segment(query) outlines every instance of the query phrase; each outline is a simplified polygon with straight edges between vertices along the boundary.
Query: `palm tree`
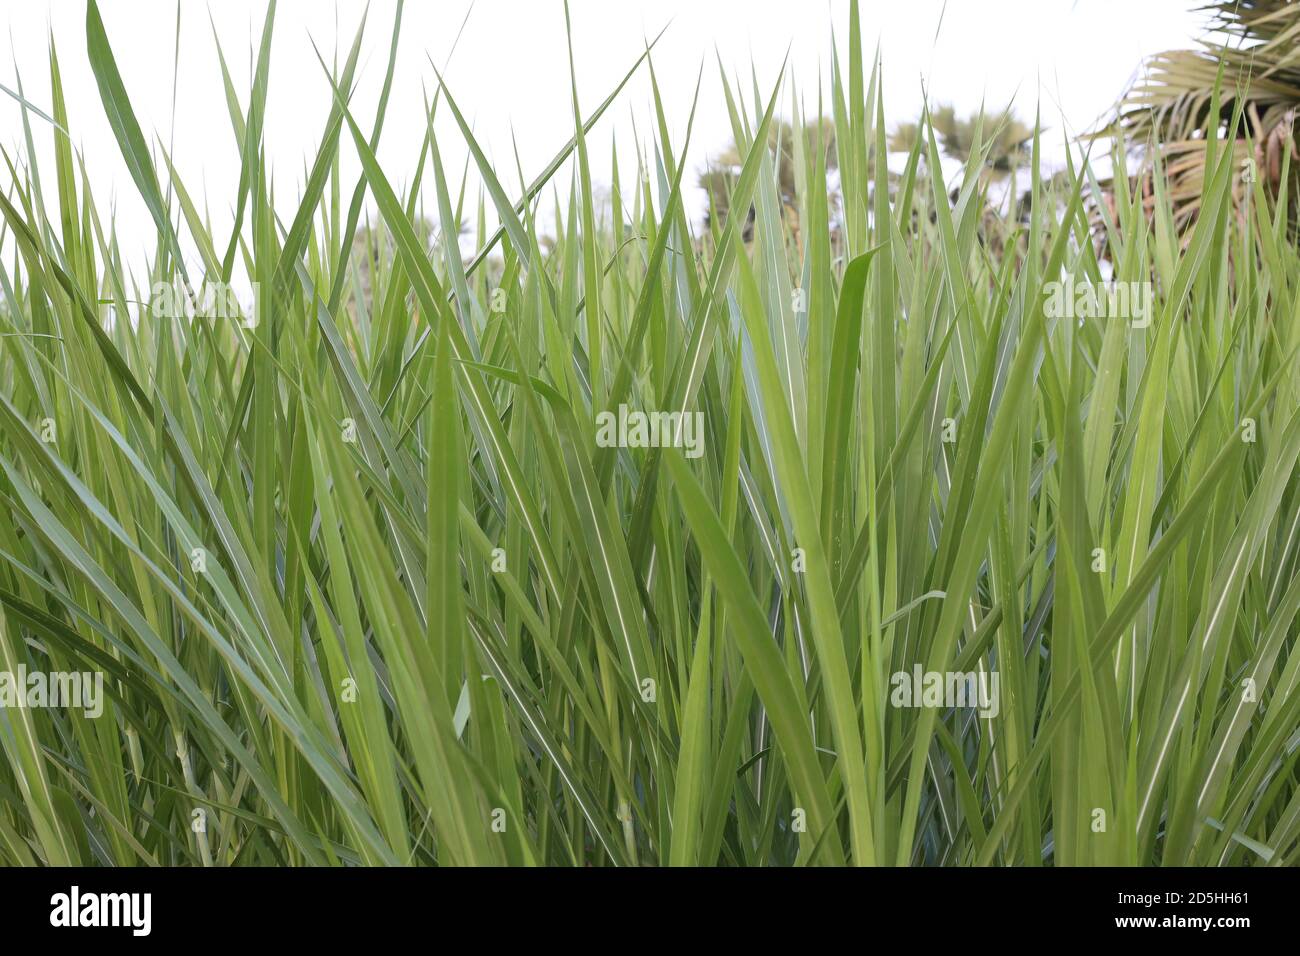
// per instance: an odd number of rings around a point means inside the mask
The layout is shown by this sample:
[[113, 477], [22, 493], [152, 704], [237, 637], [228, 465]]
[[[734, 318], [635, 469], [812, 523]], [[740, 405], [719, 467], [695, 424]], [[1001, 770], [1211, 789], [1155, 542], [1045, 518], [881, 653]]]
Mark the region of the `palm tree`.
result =
[[[965, 165], [978, 149], [983, 158], [980, 170], [981, 195], [987, 197], [989, 184], [1004, 182], [1029, 163], [1034, 132], [1009, 109], [994, 115], [977, 112], [961, 119], [951, 105], [938, 105], [930, 111], [930, 120], [942, 154]], [[984, 201], [979, 230], [981, 239], [996, 258], [1004, 254], [1006, 241], [1019, 222], [1026, 221], [1030, 193], [1026, 192], [1018, 199], [1011, 195], [1005, 205]], [[911, 152], [916, 146], [924, 128], [920, 121], [896, 125], [889, 137], [890, 152]], [[949, 200], [955, 204], [960, 194], [956, 185], [950, 192]], [[921, 157], [927, 156], [923, 147]]]
[[[794, 142], [797, 135], [802, 135], [806, 147], [820, 148], [828, 174], [838, 168], [834, 122], [828, 118], [822, 117], [808, 121], [799, 132], [787, 121], [776, 121], [770, 127], [769, 148], [777, 154], [777, 182], [782, 214], [796, 244], [800, 249], [796, 162]], [[741, 151], [734, 141], [699, 174], [698, 184], [709, 197], [709, 211], [706, 215], [706, 224], [725, 221], [729, 206], [729, 199], [743, 161]], [[756, 209], [751, 205], [741, 234], [746, 243], [752, 240]], [[836, 193], [827, 190], [833, 213], [838, 201]]]
[[[964, 119], [958, 117], [952, 105], [940, 105], [931, 111], [931, 121], [943, 154], [966, 164], [976, 147], [976, 134], [978, 129], [980, 148], [986, 152], [982, 174], [987, 181], [1000, 181], [1029, 161], [1029, 146], [1034, 131], [1008, 110], [996, 115], [974, 113]], [[896, 152], [910, 152], [921, 130], [919, 123], [905, 123], [896, 126], [889, 139], [890, 150]]]
[[[1210, 5], [1209, 34], [1198, 49], [1168, 51], [1148, 58], [1141, 75], [1121, 99], [1115, 120], [1105, 132], [1120, 134], [1127, 143], [1149, 146], [1137, 186], [1149, 213], [1155, 202], [1150, 180], [1156, 159], [1165, 168], [1176, 227], [1183, 233], [1195, 218], [1205, 176], [1206, 137], [1211, 129], [1225, 136], [1235, 108], [1242, 108], [1243, 123], [1231, 145], [1238, 158], [1233, 189], [1239, 202], [1256, 174], [1270, 195], [1279, 195], [1286, 154], [1297, 160], [1294, 127], [1300, 103], [1300, 60], [1296, 37], [1300, 32], [1300, 3], [1293, 0], [1221, 0]], [[1218, 113], [1212, 115], [1213, 91], [1222, 67], [1223, 81]], [[1291, 165], [1291, 176], [1300, 175], [1300, 162]]]

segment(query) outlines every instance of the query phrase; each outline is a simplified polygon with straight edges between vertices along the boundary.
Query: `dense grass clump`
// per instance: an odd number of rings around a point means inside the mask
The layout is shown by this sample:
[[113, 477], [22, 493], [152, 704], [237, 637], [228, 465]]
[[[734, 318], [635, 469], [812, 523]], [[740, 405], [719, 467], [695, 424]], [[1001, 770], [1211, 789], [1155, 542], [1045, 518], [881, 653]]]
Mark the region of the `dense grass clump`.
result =
[[[1178, 229], [1158, 175], [1151, 195], [1129, 189], [1123, 149], [1103, 178], [1078, 149], [1062, 175], [1045, 174], [1035, 131], [1007, 189], [986, 161], [1001, 132], [975, 122], [964, 170], [945, 182], [932, 123], [924, 117], [891, 172], [879, 75], [862, 51], [855, 5], [847, 50], [821, 94], [828, 116], [777, 114], [806, 99], [780, 80], [752, 95], [724, 83], [739, 160], [718, 177], [727, 204], [701, 227], [687, 216], [689, 117], [662, 115], [635, 181], [613, 181], [611, 209], [596, 203], [584, 135], [608, 105], [563, 103], [575, 136], [524, 193], [482, 155], [451, 91], [432, 76], [430, 109], [456, 118], [484, 188], [474, 210], [428, 135], [415, 184], [400, 193], [374, 157], [382, 120], [347, 109], [361, 43], [321, 84], [336, 100], [293, 216], [276, 216], [263, 151], [271, 17], [249, 94], [227, 97], [244, 170], [237, 196], [196, 196], [135, 121], [94, 1], [87, 2], [88, 49], [106, 112], [158, 235], [152, 262], [128, 261], [88, 187], [51, 49], [52, 104], [23, 106], [27, 138], [53, 137], [56, 162], [45, 169], [8, 155], [0, 269], [0, 672], [103, 674], [103, 707], [0, 707], [0, 861], [11, 864], [1113, 864], [1288, 865], [1300, 856], [1300, 472], [1300, 258], [1279, 204], [1211, 134], [1197, 217]], [[557, 174], [574, 185], [553, 237], [540, 234], [537, 201]], [[234, 234], [214, 236], [200, 210], [211, 203], [237, 211]], [[469, 217], [477, 254], [462, 256], [459, 232]], [[360, 157], [360, 181], [342, 175], [343, 155]]]

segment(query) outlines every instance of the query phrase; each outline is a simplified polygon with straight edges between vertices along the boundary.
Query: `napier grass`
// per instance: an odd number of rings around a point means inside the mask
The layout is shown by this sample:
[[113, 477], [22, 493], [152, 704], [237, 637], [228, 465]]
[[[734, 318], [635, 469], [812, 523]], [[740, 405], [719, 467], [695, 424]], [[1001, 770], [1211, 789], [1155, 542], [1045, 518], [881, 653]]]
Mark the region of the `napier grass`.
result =
[[[585, 134], [613, 101], [556, 103], [575, 135], [544, 171], [492, 167], [428, 63], [395, 69], [397, 14], [384, 88], [420, 72], [433, 111], [455, 118], [481, 182], [466, 195], [427, 136], [414, 183], [402, 192], [374, 158], [385, 117], [350, 110], [361, 36], [317, 80], [335, 105], [290, 216], [263, 157], [273, 4], [247, 90], [222, 75], [242, 170], [237, 195], [198, 195], [136, 120], [94, 0], [87, 3], [87, 48], [105, 112], [157, 235], [151, 261], [130, 260], [87, 182], [53, 47], [49, 104], [12, 92], [26, 148], [8, 154], [0, 207], [0, 670], [11, 676], [0, 718], [0, 861], [9, 864], [1092, 865], [1290, 865], [1300, 856], [1300, 474], [1300, 263], [1287, 210], [1214, 135], [1195, 225], [1176, 232], [1159, 174], [1150, 196], [1129, 194], [1121, 150], [1109, 202], [1081, 143], [1061, 176], [1045, 175], [1036, 134], [1007, 203], [989, 181], [982, 148], [946, 182], [928, 123], [890, 173], [878, 72], [863, 54], [856, 6], [828, 83], [807, 97], [780, 76], [722, 85], [740, 153], [725, 214], [702, 226], [688, 215], [690, 115], [660, 115], [633, 178], [614, 179], [609, 209], [594, 200]], [[100, 708], [27, 696], [26, 673], [101, 681]], [[1125, 282], [1150, 308], [1092, 308], [1072, 291]], [[562, 180], [567, 200], [544, 236], [537, 204]], [[234, 234], [213, 234], [201, 210], [212, 204], [236, 211]], [[780, 156], [794, 164], [795, 195], [780, 189]], [[53, 164], [31, 165], [39, 139], [53, 140]], [[255, 291], [242, 305], [210, 292], [234, 286]], [[627, 74], [659, 70], [652, 45]], [[158, 307], [161, 289], [198, 308]], [[342, 156], [359, 158], [360, 180], [341, 174]]]

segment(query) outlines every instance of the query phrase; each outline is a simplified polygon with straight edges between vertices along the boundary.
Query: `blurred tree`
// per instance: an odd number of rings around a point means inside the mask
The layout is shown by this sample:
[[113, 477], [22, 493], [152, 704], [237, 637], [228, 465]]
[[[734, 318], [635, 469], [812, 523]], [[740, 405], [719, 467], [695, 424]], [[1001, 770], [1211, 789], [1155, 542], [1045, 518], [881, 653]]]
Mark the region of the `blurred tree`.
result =
[[[961, 119], [951, 105], [937, 105], [929, 115], [941, 153], [965, 166], [978, 149], [983, 158], [980, 174], [982, 208], [979, 230], [980, 238], [995, 257], [1000, 258], [1004, 252], [1008, 238], [1018, 225], [1027, 221], [1031, 193], [1023, 192], [1018, 199], [1012, 190], [1002, 202], [989, 200], [989, 185], [1007, 181], [1030, 162], [1033, 129], [1020, 120], [1010, 109], [994, 114], [977, 112]], [[917, 145], [923, 129], [921, 122], [910, 122], [896, 125], [889, 137], [888, 146], [891, 152], [911, 152]], [[959, 197], [959, 187], [955, 185], [949, 194], [949, 201], [956, 203]], [[927, 156], [922, 143], [922, 160]]]
[[[977, 129], [981, 148], [985, 153], [983, 176], [989, 181], [1003, 180], [1030, 161], [1029, 144], [1033, 137], [1033, 130], [1021, 121], [1010, 110], [997, 114], [974, 113], [964, 119], [959, 118], [951, 105], [940, 105], [931, 112], [931, 119], [942, 153], [964, 164], [968, 162], [976, 146]], [[889, 137], [889, 149], [894, 152], [910, 152], [920, 131], [920, 125], [914, 122], [897, 125]]]
[[[1212, 14], [1199, 49], [1164, 52], [1151, 57], [1119, 105], [1114, 122], [1103, 132], [1122, 135], [1125, 144], [1148, 147], [1137, 185], [1148, 213], [1155, 202], [1150, 180], [1156, 159], [1165, 167], [1176, 228], [1186, 233], [1198, 210], [1205, 173], [1206, 136], [1211, 127], [1224, 133], [1240, 100], [1244, 121], [1232, 146], [1240, 161], [1235, 166], [1234, 196], [1244, 198], [1250, 177], [1257, 174], [1269, 195], [1278, 196], [1288, 155], [1292, 179], [1298, 174], [1294, 128], [1300, 101], [1300, 3], [1293, 0], [1222, 0], [1205, 7]], [[1211, 115], [1213, 91], [1221, 67], [1224, 75], [1218, 115]], [[1291, 190], [1293, 220], [1295, 188]]]
[[[801, 134], [806, 155], [818, 147], [822, 150], [829, 181], [831, 173], [838, 169], [834, 122], [830, 118], [822, 117], [808, 121], [798, 132], [788, 121], [776, 121], [770, 126], [769, 147], [777, 157], [776, 175], [782, 215], [795, 241], [799, 246], [798, 179], [795, 155], [795, 137]], [[744, 160], [740, 149], [734, 141], [701, 172], [698, 182], [709, 198], [709, 210], [706, 216], [706, 225], [724, 222], [729, 211], [729, 199]], [[748, 244], [752, 239], [756, 209], [751, 206], [742, 230], [742, 237]], [[838, 205], [838, 194], [827, 186], [833, 214]]]

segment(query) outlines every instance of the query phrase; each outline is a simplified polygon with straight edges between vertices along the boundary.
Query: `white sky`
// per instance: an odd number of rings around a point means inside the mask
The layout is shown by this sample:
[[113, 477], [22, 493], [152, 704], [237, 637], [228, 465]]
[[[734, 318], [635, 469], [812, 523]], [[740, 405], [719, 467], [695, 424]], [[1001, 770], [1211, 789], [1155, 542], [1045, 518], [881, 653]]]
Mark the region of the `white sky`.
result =
[[[950, 0], [862, 1], [863, 43], [868, 55], [881, 44], [888, 124], [916, 118], [924, 84], [935, 101], [952, 101], [960, 111], [1002, 106], [1014, 97], [1020, 116], [1030, 122], [1038, 105], [1057, 156], [1063, 128], [1078, 133], [1112, 105], [1147, 54], [1190, 45], [1205, 23], [1195, 0]], [[818, 77], [828, 84], [832, 32], [847, 62], [848, 0], [571, 0], [579, 96], [584, 114], [602, 101], [656, 32], [670, 26], [652, 55], [676, 150], [680, 150], [698, 69], [705, 69], [689, 161], [693, 171], [728, 143], [730, 128], [718, 75], [718, 59], [750, 89], [750, 63], [766, 98], [789, 45], [791, 72], [810, 113], [816, 108]], [[564, 16], [560, 0], [477, 0], [445, 76], [450, 89], [498, 171], [514, 169], [512, 135], [530, 182], [572, 134]], [[206, 198], [222, 247], [240, 171], [214, 44], [214, 27], [245, 107], [265, 5], [253, 0], [182, 1], [173, 155], [186, 187], [201, 206]], [[108, 126], [85, 52], [84, 4], [79, 0], [0, 0], [0, 25], [10, 37], [14, 60], [0, 63], [0, 83], [15, 89], [18, 69], [30, 101], [49, 110], [47, 37], [52, 33], [58, 49], [73, 138], [84, 154], [101, 214], [113, 200], [124, 252], [139, 270], [154, 233]], [[265, 138], [282, 216], [292, 216], [297, 191], [320, 141], [331, 95], [312, 47], [313, 39], [326, 60], [345, 57], [365, 6], [357, 0], [285, 0], [277, 7]], [[395, 82], [378, 156], [398, 188], [412, 176], [423, 133], [423, 96], [437, 83], [429, 58], [441, 68], [470, 6], [469, 0], [412, 0], [406, 7]], [[101, 12], [129, 95], [146, 136], [168, 141], [171, 126], [176, 0], [101, 0]], [[609, 181], [611, 136], [616, 138], [624, 170], [652, 127], [651, 87], [643, 68], [590, 137], [594, 176]], [[367, 134], [384, 71], [396, 0], [371, 0], [354, 113]], [[449, 178], [458, 181], [467, 152], [448, 111], [440, 107], [437, 131]], [[0, 144], [13, 155], [25, 156], [19, 105], [0, 93]], [[48, 126], [32, 118], [47, 192], [54, 189]], [[513, 194], [517, 177], [502, 177]]]

